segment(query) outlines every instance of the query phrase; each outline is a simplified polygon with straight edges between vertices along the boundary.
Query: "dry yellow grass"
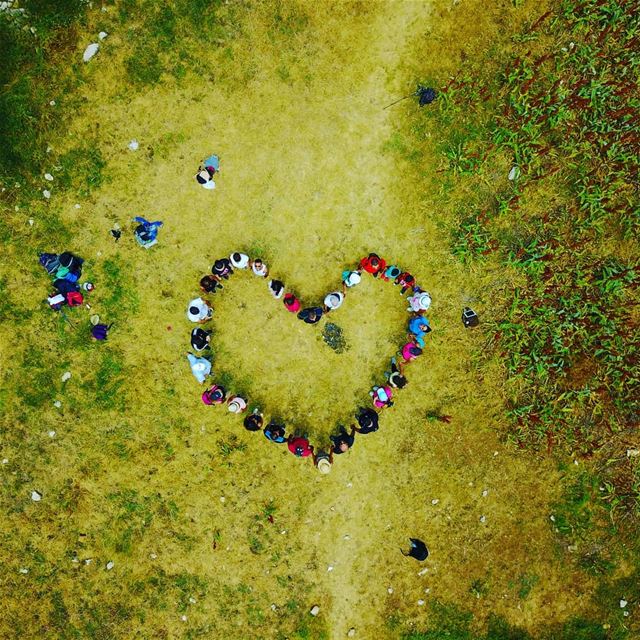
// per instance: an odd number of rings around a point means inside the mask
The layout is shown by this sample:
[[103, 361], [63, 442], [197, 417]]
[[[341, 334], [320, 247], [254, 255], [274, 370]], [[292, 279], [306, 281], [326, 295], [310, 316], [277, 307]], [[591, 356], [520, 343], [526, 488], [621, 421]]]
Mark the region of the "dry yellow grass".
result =
[[[107, 258], [123, 265], [124, 280], [140, 299], [138, 309], [116, 325], [107, 344], [75, 356], [52, 374], [56, 382], [67, 367], [74, 374], [64, 390], [62, 418], [54, 408], [24, 413], [16, 407], [4, 417], [8, 422], [26, 414], [25, 448], [1, 451], [10, 460], [1, 473], [22, 475], [21, 508], [3, 521], [5, 556], [3, 638], [22, 628], [27, 637], [57, 637], [49, 620], [53, 606], [50, 588], [40, 594], [37, 580], [53, 572], [72, 624], [81, 629], [91, 606], [101, 610], [109, 638], [185, 637], [199, 629], [206, 638], [289, 638], [314, 603], [322, 608], [307, 637], [342, 638], [352, 626], [360, 638], [400, 637], [387, 623], [392, 614], [403, 619], [403, 629], [425, 625], [429, 614], [416, 601], [442, 599], [473, 610], [482, 621], [490, 611], [529, 628], [584, 610], [589, 589], [584, 577], [559, 564], [548, 524], [550, 503], [558, 496], [558, 475], [549, 462], [513, 451], [500, 443], [502, 390], [499, 365], [479, 367], [471, 360], [482, 336], [464, 330], [458, 318], [465, 300], [484, 294], [503, 274], [466, 272], [450, 255], [430, 194], [424, 192], [414, 169], [385, 148], [408, 105], [383, 112], [382, 106], [411, 89], [422, 68], [413, 59], [416, 43], [436, 18], [468, 28], [480, 9], [462, 19], [417, 0], [369, 3], [283, 3], [281, 9], [308, 18], [299, 36], [274, 37], [271, 3], [255, 3], [247, 13], [230, 55], [210, 53], [211, 76], [139, 90], [126, 87], [121, 61], [129, 43], [115, 30], [87, 71], [86, 105], [58, 146], [72, 146], [99, 125], [98, 139], [110, 180], [78, 211], [73, 194], [52, 198], [51, 204], [76, 231], [71, 248], [97, 270]], [[317, 301], [339, 283], [340, 271], [371, 249], [409, 268], [433, 297], [431, 334], [424, 356], [408, 368], [410, 382], [375, 434], [357, 437], [352, 453], [339, 457], [327, 478], [262, 437], [244, 431], [239, 419], [203, 405], [185, 359], [190, 328], [184, 309], [214, 258], [258, 247], [270, 268], [307, 301]], [[228, 370], [269, 414], [281, 414], [323, 442], [338, 420], [348, 420], [399, 344], [407, 317], [397, 289], [366, 278], [330, 319], [344, 328], [350, 350], [337, 356], [320, 340], [320, 328], [302, 325], [271, 298], [264, 283], [240, 273], [215, 298], [214, 371]], [[126, 412], [84, 404], [92, 396], [79, 385], [90, 378], [93, 359], [110, 350], [124, 358]], [[107, 234], [114, 220], [124, 225], [134, 214], [164, 221], [157, 246], [147, 252], [134, 244], [129, 230], [118, 245]], [[162, 601], [159, 576], [197, 575], [208, 583], [180, 620], [185, 593], [170, 585]], [[213, 193], [199, 188], [192, 177], [200, 159], [212, 151], [221, 155], [222, 170]], [[397, 551], [410, 535], [426, 539], [431, 551], [427, 574]], [[34, 320], [34, 334], [17, 337], [5, 326], [3, 336], [23, 355], [29, 340], [56, 341], [52, 329]], [[4, 265], [26, 298], [41, 298], [45, 276], [26, 278]], [[434, 42], [429, 70], [453, 68], [446, 45]], [[149, 524], [140, 510], [127, 511], [113, 494], [128, 491], [154, 515]], [[524, 574], [540, 576], [538, 584], [523, 604], [513, 583]], [[450, 425], [427, 422], [424, 414], [435, 409], [455, 417]], [[480, 600], [469, 592], [473, 579], [486, 580], [489, 592]], [[114, 612], [118, 603], [146, 613], [123, 621]], [[223, 455], [219, 444], [236, 438], [247, 450]], [[60, 507], [66, 481], [77, 488], [67, 511]], [[130, 546], [116, 544], [128, 523], [136, 523]], [[98, 279], [92, 313], [109, 294]], [[27, 488], [43, 491], [43, 502], [30, 504]], [[46, 558], [36, 571], [29, 544]], [[262, 514], [271, 500], [275, 506], [273, 525]], [[131, 137], [142, 143], [137, 154], [126, 149]], [[33, 446], [39, 457], [24, 461]], [[421, 171], [435, 170], [435, 157]], [[166, 514], [172, 501], [177, 515]]]

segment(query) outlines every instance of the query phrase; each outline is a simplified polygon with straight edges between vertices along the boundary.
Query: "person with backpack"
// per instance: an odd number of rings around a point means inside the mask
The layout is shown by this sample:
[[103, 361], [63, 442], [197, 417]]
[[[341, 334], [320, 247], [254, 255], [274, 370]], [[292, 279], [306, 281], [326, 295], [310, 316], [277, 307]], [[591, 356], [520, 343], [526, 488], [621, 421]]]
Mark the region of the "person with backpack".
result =
[[213, 276], [217, 278], [222, 278], [228, 280], [229, 276], [233, 274], [233, 269], [230, 260], [227, 258], [223, 258], [216, 260], [211, 269]]
[[408, 297], [409, 306], [407, 310], [418, 314], [422, 314], [429, 309], [431, 302], [431, 297], [427, 292], [421, 291], [414, 287], [414, 291], [413, 295]]
[[402, 389], [408, 384], [408, 380], [404, 375], [403, 367], [404, 368], [403, 363], [398, 363], [394, 356], [391, 360], [391, 370], [386, 372], [385, 373], [389, 386], [396, 389]]
[[325, 297], [324, 302], [324, 310], [326, 314], [330, 311], [338, 309], [342, 304], [345, 298], [345, 294], [341, 292], [335, 291], [330, 293]]
[[160, 221], [150, 222], [144, 218], [139, 216], [134, 218], [134, 221], [139, 223], [134, 232], [134, 236], [137, 242], [142, 246], [147, 249], [156, 244], [157, 244], [158, 229], [164, 224]]
[[405, 294], [407, 290], [411, 289], [415, 287], [415, 279], [413, 275], [408, 272], [402, 272], [395, 277], [394, 286], [401, 286], [401, 295]]
[[200, 288], [203, 292], [208, 293], [215, 293], [217, 289], [223, 289], [223, 286], [215, 276], [211, 275], [206, 275], [201, 278], [200, 283]]
[[263, 433], [266, 438], [272, 442], [280, 444], [287, 442], [286, 434], [285, 429], [285, 425], [281, 424], [274, 420], [271, 420], [267, 426], [264, 429]]
[[289, 451], [297, 457], [307, 457], [313, 455], [314, 447], [311, 445], [306, 437], [297, 435], [291, 435], [287, 442]]
[[428, 320], [425, 316], [417, 315], [410, 320], [408, 330], [409, 328], [409, 338], [415, 342], [419, 347], [424, 348], [425, 344], [424, 340], [424, 336], [432, 331]]
[[347, 289], [353, 287], [357, 285], [361, 282], [361, 268], [356, 270], [344, 270], [341, 277], [342, 281], [342, 289], [344, 294], [346, 294]]
[[373, 403], [376, 409], [381, 409], [393, 406], [392, 396], [393, 394], [391, 387], [387, 386], [374, 386], [370, 392], [370, 396], [372, 396]]
[[204, 391], [201, 397], [203, 403], [210, 406], [213, 405], [219, 405], [224, 403], [226, 399], [226, 390], [222, 386], [214, 384], [210, 387]]
[[244, 426], [246, 430], [255, 432], [261, 430], [263, 425], [263, 414], [256, 409], [251, 413], [244, 419]]

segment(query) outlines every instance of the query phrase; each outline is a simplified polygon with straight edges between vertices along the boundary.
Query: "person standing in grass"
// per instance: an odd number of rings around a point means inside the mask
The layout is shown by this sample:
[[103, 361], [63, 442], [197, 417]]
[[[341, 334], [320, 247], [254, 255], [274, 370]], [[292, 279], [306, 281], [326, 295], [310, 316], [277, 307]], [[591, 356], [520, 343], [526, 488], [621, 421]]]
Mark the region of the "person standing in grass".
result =
[[422, 354], [422, 349], [412, 342], [408, 342], [402, 347], [401, 353], [403, 360], [403, 365], [416, 359], [420, 355]]
[[424, 348], [425, 345], [424, 340], [424, 336], [431, 331], [429, 320], [424, 316], [419, 315], [412, 318], [409, 323], [409, 338], [414, 341], [420, 348]]
[[249, 431], [261, 431], [263, 424], [263, 414], [256, 409], [244, 419], [244, 427]]
[[333, 462], [333, 447], [331, 446], [328, 452], [321, 450], [313, 454], [313, 461], [315, 466], [321, 474], [328, 474], [331, 470]]
[[283, 296], [285, 286], [283, 282], [275, 279], [271, 279], [268, 284], [269, 289], [274, 298], [279, 299]]
[[301, 302], [295, 295], [291, 293], [286, 293], [283, 299], [283, 302], [288, 311], [292, 313], [296, 313], [300, 310], [301, 306]]
[[408, 310], [418, 314], [421, 314], [428, 310], [431, 304], [431, 298], [428, 293], [414, 288], [414, 292], [413, 295], [407, 298], [409, 305]]
[[282, 424], [280, 424], [273, 420], [272, 419], [266, 427], [265, 427], [263, 432], [265, 437], [272, 442], [280, 444], [285, 443], [287, 440], [285, 436], [285, 426]]
[[367, 257], [363, 258], [360, 263], [360, 267], [375, 277], [378, 277], [379, 274], [383, 273], [386, 267], [386, 261], [374, 253], [370, 253]]
[[377, 412], [370, 408], [361, 407], [356, 416], [357, 421], [359, 426], [352, 425], [352, 429], [361, 434], [368, 434], [377, 431], [379, 427], [379, 417]]
[[235, 395], [227, 400], [228, 408], [229, 412], [237, 414], [243, 413], [247, 407], [247, 401], [239, 395]]
[[250, 262], [252, 271], [256, 276], [266, 278], [269, 272], [267, 267], [261, 259], [256, 259]]
[[233, 267], [233, 268], [243, 270], [248, 269], [250, 262], [249, 256], [245, 254], [239, 252], [235, 252], [230, 255], [230, 261]]
[[323, 309], [320, 307], [310, 307], [304, 309], [297, 314], [297, 317], [303, 321], [308, 324], [314, 324], [320, 321], [323, 314]]
[[353, 287], [357, 285], [361, 282], [361, 269], [355, 270], [347, 270], [342, 273], [342, 285], [343, 293], [346, 294], [347, 289]]
[[212, 366], [210, 361], [205, 358], [195, 356], [188, 352], [187, 357], [189, 361], [192, 373], [199, 383], [203, 384], [209, 374], [210, 375]]
[[289, 451], [297, 457], [307, 457], [312, 455], [314, 451], [314, 447], [311, 445], [306, 437], [297, 435], [291, 435], [287, 442]]
[[223, 404], [226, 398], [226, 393], [225, 389], [221, 386], [215, 384], [203, 392], [202, 396], [202, 400], [204, 404], [211, 405], [216, 405]]
[[325, 313], [337, 309], [341, 306], [343, 302], [345, 297], [344, 293], [339, 292], [335, 291], [327, 295], [324, 300], [324, 309]]
[[209, 321], [213, 314], [213, 310], [208, 302], [199, 297], [190, 301], [187, 310], [187, 316], [189, 320], [195, 323], [203, 324]]
[[215, 293], [217, 289], [223, 289], [223, 286], [215, 276], [210, 275], [206, 275], [201, 278], [200, 283], [200, 288], [203, 292], [208, 293]]
[[226, 280], [233, 274], [233, 271], [230, 260], [227, 258], [222, 258], [215, 261], [211, 269], [213, 276], [219, 279], [222, 278]]
[[335, 454], [341, 454], [349, 450], [353, 446], [355, 438], [355, 427], [352, 425], [351, 431], [348, 433], [343, 425], [339, 425], [339, 431], [337, 435], [329, 436], [333, 444], [333, 449]]
[[205, 330], [199, 327], [195, 327], [191, 334], [191, 344], [192, 348], [196, 351], [203, 351], [206, 349], [210, 348], [210, 343], [212, 331], [210, 330]]
[[220, 161], [217, 155], [213, 154], [204, 160], [200, 166], [198, 172], [195, 177], [197, 182], [204, 188], [211, 191], [217, 187], [213, 178], [216, 173], [220, 172]]

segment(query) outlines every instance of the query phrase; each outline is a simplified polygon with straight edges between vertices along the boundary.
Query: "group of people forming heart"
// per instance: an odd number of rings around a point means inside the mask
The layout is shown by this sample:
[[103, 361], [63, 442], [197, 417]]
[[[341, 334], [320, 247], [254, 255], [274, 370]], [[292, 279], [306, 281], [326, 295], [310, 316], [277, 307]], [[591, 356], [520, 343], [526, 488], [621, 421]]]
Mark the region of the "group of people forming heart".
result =
[[[330, 436], [331, 444], [328, 450], [315, 450], [305, 435], [295, 434], [286, 435], [285, 425], [273, 420], [265, 425], [264, 416], [257, 408], [244, 418], [244, 427], [250, 431], [261, 431], [270, 442], [287, 445], [293, 455], [304, 458], [310, 457], [321, 474], [330, 472], [335, 454], [342, 454], [353, 446], [356, 432], [362, 434], [378, 431], [379, 412], [393, 405], [393, 394], [407, 384], [404, 366], [421, 355], [425, 336], [432, 330], [425, 314], [431, 303], [431, 296], [418, 286], [412, 274], [390, 264], [373, 252], [360, 260], [358, 267], [342, 272], [342, 289], [327, 293], [323, 305], [303, 308], [299, 299], [292, 293], [286, 292], [284, 283], [276, 279], [268, 279], [268, 287], [274, 298], [281, 299], [286, 309], [307, 324], [315, 324], [325, 315], [338, 309], [343, 303], [347, 290], [359, 284], [363, 272], [399, 287], [401, 294], [410, 293], [407, 299], [411, 315], [408, 326], [408, 340], [391, 361], [390, 371], [385, 372], [386, 382], [371, 389], [372, 407], [361, 407], [355, 416], [358, 426], [352, 424], [349, 432], [340, 424], [338, 434]], [[267, 265], [259, 258], [252, 259], [246, 254], [235, 252], [228, 257], [215, 260], [210, 273], [200, 279], [200, 288], [206, 294], [214, 294], [236, 270], [251, 270], [257, 277], [267, 279], [270, 273]], [[214, 383], [201, 394], [203, 403], [210, 406], [226, 404], [229, 412], [241, 414], [247, 410], [248, 400], [237, 394], [231, 393], [220, 385]], [[198, 325], [206, 325], [213, 317], [213, 308], [206, 299], [199, 297], [190, 301], [187, 307], [187, 318]], [[211, 359], [188, 352], [187, 356], [194, 376], [202, 385], [212, 371]], [[212, 331], [199, 326], [191, 332], [191, 346], [196, 353], [209, 349]]]

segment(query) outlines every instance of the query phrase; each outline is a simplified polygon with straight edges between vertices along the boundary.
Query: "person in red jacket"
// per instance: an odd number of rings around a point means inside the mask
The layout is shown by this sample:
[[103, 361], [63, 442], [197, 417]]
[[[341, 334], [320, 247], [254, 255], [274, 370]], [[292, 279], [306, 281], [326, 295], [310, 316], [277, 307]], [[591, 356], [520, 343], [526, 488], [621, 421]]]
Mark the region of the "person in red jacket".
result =
[[375, 253], [371, 253], [360, 261], [360, 265], [362, 269], [376, 277], [381, 273], [383, 273], [386, 267], [386, 262]]
[[287, 442], [289, 451], [297, 457], [308, 457], [314, 453], [314, 447], [310, 445], [308, 439], [303, 436], [295, 435], [290, 435]]

